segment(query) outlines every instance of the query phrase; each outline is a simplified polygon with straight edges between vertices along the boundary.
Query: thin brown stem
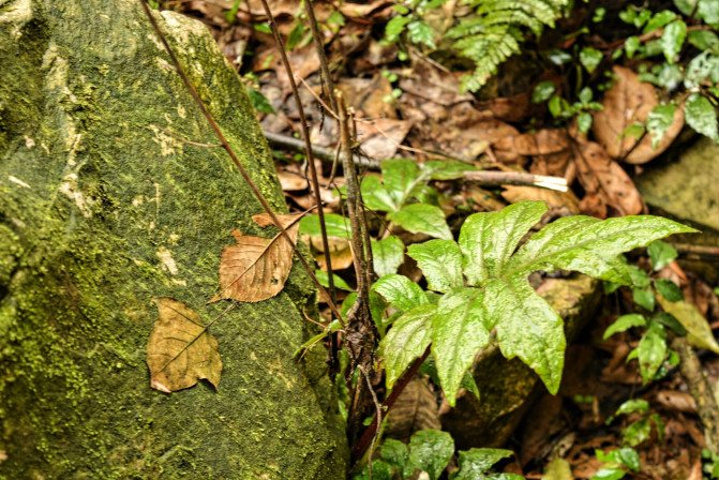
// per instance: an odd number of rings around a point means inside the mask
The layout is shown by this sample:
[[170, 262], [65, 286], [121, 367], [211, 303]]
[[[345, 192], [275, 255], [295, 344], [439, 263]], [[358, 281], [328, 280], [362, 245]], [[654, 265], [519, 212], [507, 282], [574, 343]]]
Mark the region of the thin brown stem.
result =
[[333, 84], [330, 74], [329, 65], [325, 52], [321, 34], [319, 30], [313, 6], [313, 0], [305, 0], [305, 10], [307, 14], [309, 24], [320, 62], [320, 70], [322, 81], [323, 94], [329, 103], [332, 112], [337, 112], [337, 108], [336, 101], [332, 93], [334, 91]]
[[273, 223], [284, 237], [294, 248], [298, 258], [320, 292], [324, 292], [327, 296], [329, 308], [344, 326], [344, 322], [340, 312], [318, 280], [312, 268], [293, 242], [291, 238], [284, 228], [271, 206], [252, 179], [227, 140], [217, 122], [202, 100], [197, 90], [190, 80], [151, 12], [146, 0], [139, 1], [152, 27], [165, 49], [182, 81], [215, 134], [255, 197], [270, 217]]
[[264, 9], [268, 19], [285, 70], [287, 74], [298, 111], [301, 133], [304, 143], [304, 151], [309, 165], [310, 177], [317, 207], [317, 211], [320, 227], [325, 260], [328, 272], [330, 272], [328, 279], [330, 296], [328, 297], [332, 303], [336, 303], [336, 291], [333, 278], [331, 274], [332, 270], [331, 255], [327, 233], [323, 207], [321, 198], [319, 182], [309, 132], [307, 120], [292, 69], [287, 56], [283, 41], [276, 24], [274, 17], [266, 0], [261, 0]]

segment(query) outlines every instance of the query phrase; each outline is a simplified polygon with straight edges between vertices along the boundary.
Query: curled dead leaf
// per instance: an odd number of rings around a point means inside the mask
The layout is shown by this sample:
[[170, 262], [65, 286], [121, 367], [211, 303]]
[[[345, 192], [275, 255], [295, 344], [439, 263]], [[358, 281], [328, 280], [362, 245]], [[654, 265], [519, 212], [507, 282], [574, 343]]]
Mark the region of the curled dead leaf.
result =
[[645, 135], [640, 139], [625, 134], [627, 128], [637, 123], [644, 124], [653, 108], [658, 105], [658, 98], [654, 87], [650, 84], [641, 82], [637, 74], [627, 68], [615, 66], [613, 70], [616, 80], [612, 87], [606, 92], [602, 103], [604, 108], [594, 114], [592, 130], [599, 142], [603, 145], [610, 156], [634, 164], [641, 164], [646, 163], [660, 154], [670, 145], [682, 129], [684, 121], [682, 108], [676, 108], [674, 116], [674, 121], [656, 147], [652, 148], [651, 135]]
[[544, 201], [550, 209], [561, 211], [566, 211], [567, 214], [580, 214], [579, 201], [572, 191], [562, 192], [537, 187], [525, 186], [513, 186], [507, 185], [501, 195], [505, 199], [511, 203], [515, 203], [527, 200], [537, 200]]
[[[283, 289], [292, 267], [293, 245], [296, 241], [299, 227], [297, 215], [278, 215], [281, 224], [291, 239], [292, 244], [280, 233], [271, 238], [267, 238], [244, 235], [238, 230], [231, 232], [237, 241], [235, 245], [228, 246], [223, 249], [220, 266], [220, 293], [212, 300], [229, 299], [245, 302], [259, 302], [275, 296]], [[253, 220], [262, 228], [273, 224], [268, 214], [253, 215]]]
[[599, 200], [604, 204], [609, 206], [621, 215], [640, 214], [643, 209], [642, 199], [632, 180], [619, 164], [612, 160], [602, 146], [594, 142], [587, 142], [576, 146], [575, 162], [577, 167], [579, 181], [587, 192], [587, 197], [592, 198], [594, 202]]
[[162, 392], [169, 393], [194, 386], [201, 379], [207, 379], [216, 389], [219, 385], [222, 367], [217, 340], [209, 333], [206, 326], [202, 323], [198, 314], [185, 304], [174, 299], [166, 297], [153, 299], [159, 310], [159, 317], [154, 326], [147, 344], [147, 361], [151, 377], [151, 387]]

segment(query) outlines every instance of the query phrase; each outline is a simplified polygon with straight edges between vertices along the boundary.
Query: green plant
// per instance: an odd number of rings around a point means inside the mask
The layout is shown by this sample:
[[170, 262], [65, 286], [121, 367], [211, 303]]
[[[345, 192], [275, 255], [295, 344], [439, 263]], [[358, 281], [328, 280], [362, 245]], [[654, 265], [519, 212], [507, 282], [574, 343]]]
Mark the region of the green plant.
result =
[[654, 426], [657, 436], [661, 442], [663, 438], [664, 432], [664, 424], [659, 415], [655, 413], [650, 413], [649, 403], [645, 400], [641, 399], [633, 399], [625, 402], [617, 409], [614, 415], [608, 418], [606, 423], [611, 424], [618, 417], [623, 416], [635, 418], [638, 414], [639, 418], [631, 422], [622, 428], [622, 443], [630, 447], [635, 447], [647, 440], [651, 434], [652, 426]]
[[605, 464], [590, 480], [619, 480], [625, 477], [628, 472], [639, 472], [641, 467], [639, 455], [633, 448], [627, 447], [607, 452], [596, 450], [595, 454], [598, 460]]
[[[379, 448], [377, 457], [356, 476], [354, 480], [372, 479], [377, 480], [387, 480], [416, 478], [418, 473], [425, 473], [430, 480], [438, 480], [447, 467], [454, 455], [454, 441], [448, 433], [436, 430], [423, 430], [417, 432], [412, 436], [408, 445], [393, 439], [386, 439]], [[500, 461], [511, 456], [512, 452], [508, 450], [484, 448], [473, 448], [467, 451], [458, 452], [458, 468], [453, 468], [449, 475], [450, 480], [524, 480], [520, 475], [504, 473], [491, 473], [490, 468]]]
[[[472, 61], [475, 68], [473, 72], [463, 78], [462, 89], [469, 91], [478, 91], [497, 70], [498, 66], [511, 56], [520, 52], [520, 45], [528, 31], [539, 37], [545, 27], [553, 27], [555, 22], [570, 4], [568, 0], [465, 0], [461, 3], [471, 8], [472, 12], [464, 18], [460, 18], [443, 35], [448, 42], [449, 49], [458, 55]], [[437, 48], [437, 38], [441, 35], [423, 20], [428, 11], [438, 8], [445, 0], [408, 0], [394, 7], [398, 13], [386, 26], [385, 37], [386, 42], [397, 42], [404, 33], [409, 42], [431, 49]]]
[[520, 241], [548, 210], [543, 202], [521, 202], [498, 212], [472, 214], [462, 226], [458, 242], [448, 239], [439, 239], [409, 246], [408, 253], [415, 260], [427, 279], [429, 294], [405, 277], [391, 274], [380, 279], [374, 287], [398, 313], [380, 347], [387, 375], [387, 386], [391, 387], [408, 366], [431, 346], [440, 382], [449, 403], [453, 405], [463, 378], [477, 353], [495, 341], [506, 358], [518, 357], [538, 374], [550, 392], [556, 393], [559, 387], [564, 359], [565, 341], [562, 318], [528, 285], [527, 276], [536, 271], [573, 270], [624, 285], [632, 284], [631, 272], [621, 254], [667, 235], [694, 230], [669, 220], [650, 216], [633, 216], [603, 220], [582, 216], [563, 218], [545, 227], [521, 246]]
[[703, 478], [709, 480], [714, 480], [719, 479], [719, 453], [715, 453], [708, 449], [702, 450], [703, 470]]
[[[633, 280], [632, 299], [641, 311], [620, 316], [604, 333], [605, 340], [618, 333], [638, 327], [643, 329], [642, 337], [637, 347], [630, 352], [627, 361], [637, 359], [639, 363], [640, 373], [645, 384], [666, 374], [669, 368], [677, 365], [679, 361], [677, 355], [667, 346], [668, 336], [667, 328], [677, 336], [687, 336], [690, 343], [701, 348], [719, 351], [719, 347], [706, 320], [693, 305], [684, 301], [681, 289], [670, 280], [659, 278], [652, 278], [644, 271], [634, 266], [629, 266]], [[676, 258], [677, 252], [670, 244], [660, 241], [656, 241], [649, 245], [648, 251], [654, 271], [659, 271]], [[659, 303], [663, 311], [657, 309]], [[609, 290], [618, 287], [614, 284]]]

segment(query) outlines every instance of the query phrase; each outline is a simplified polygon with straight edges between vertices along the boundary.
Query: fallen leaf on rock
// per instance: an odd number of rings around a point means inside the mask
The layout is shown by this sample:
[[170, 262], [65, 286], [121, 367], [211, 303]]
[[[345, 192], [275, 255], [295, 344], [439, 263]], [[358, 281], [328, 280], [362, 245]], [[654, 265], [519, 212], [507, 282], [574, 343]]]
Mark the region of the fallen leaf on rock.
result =
[[198, 314], [185, 304], [174, 299], [166, 297], [154, 299], [159, 311], [159, 317], [154, 326], [147, 344], [147, 363], [150, 370], [152, 388], [169, 393], [194, 386], [201, 379], [207, 379], [216, 389], [219, 385], [222, 367], [217, 340], [207, 331], [207, 327], [203, 325]]
[[645, 135], [640, 139], [625, 134], [627, 128], [635, 124], [644, 124], [653, 108], [658, 105], [658, 101], [656, 91], [652, 85], [640, 81], [638, 75], [628, 68], [616, 66], [612, 69], [616, 79], [612, 87], [605, 93], [602, 110], [594, 113], [592, 130], [599, 142], [603, 145], [610, 156], [634, 164], [641, 164], [646, 163], [660, 154], [672, 143], [683, 127], [684, 121], [682, 108], [676, 108], [674, 116], [674, 121], [656, 147], [652, 148], [651, 135]]
[[[229, 299], [245, 302], [258, 302], [275, 296], [283, 289], [292, 266], [293, 247], [298, 235], [299, 223], [296, 223], [297, 215], [277, 215], [291, 240], [291, 244], [280, 232], [272, 238], [267, 238], [244, 235], [236, 229], [232, 233], [237, 243], [223, 249], [219, 271], [220, 275], [220, 293], [210, 301]], [[272, 225], [272, 221], [267, 214], [254, 215], [253, 220], [262, 227]]]
[[688, 302], [681, 300], [676, 302], [672, 302], [657, 294], [657, 299], [663, 310], [676, 318], [688, 332], [687, 338], [690, 344], [696, 347], [710, 350], [715, 353], [719, 354], [719, 346], [706, 319], [694, 305]]
[[578, 178], [588, 195], [598, 195], [604, 203], [614, 209], [618, 214], [623, 215], [640, 214], [643, 210], [643, 203], [640, 195], [634, 184], [622, 167], [610, 158], [602, 146], [594, 142], [587, 142], [576, 146], [575, 162], [577, 166]]

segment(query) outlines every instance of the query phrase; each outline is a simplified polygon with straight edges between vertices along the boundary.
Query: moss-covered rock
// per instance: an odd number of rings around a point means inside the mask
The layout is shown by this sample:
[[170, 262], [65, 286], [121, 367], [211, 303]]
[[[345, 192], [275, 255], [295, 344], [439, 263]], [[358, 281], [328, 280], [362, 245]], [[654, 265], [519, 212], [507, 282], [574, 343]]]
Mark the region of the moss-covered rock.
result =
[[[227, 157], [180, 80], [135, 0], [0, 0], [0, 360], [0, 478], [205, 478], [328, 479], [344, 477], [347, 449], [342, 426], [320, 358], [298, 363], [291, 356], [306, 335], [300, 309], [311, 306], [313, 291], [303, 273], [296, 268], [285, 291], [271, 300], [227, 309], [229, 303], [206, 304], [218, 288], [218, 265], [222, 246], [232, 243], [231, 229], [265, 235], [249, 219], [261, 209]], [[196, 86], [256, 183], [279, 211], [285, 208], [267, 148], [241, 84], [201, 24], [170, 13], [155, 14]], [[205, 384], [169, 395], [150, 389], [144, 349], [158, 312], [151, 299], [166, 296], [182, 301], [213, 323], [211, 330], [219, 342], [224, 368], [218, 392]]]

